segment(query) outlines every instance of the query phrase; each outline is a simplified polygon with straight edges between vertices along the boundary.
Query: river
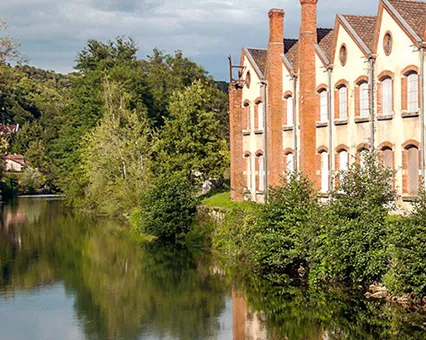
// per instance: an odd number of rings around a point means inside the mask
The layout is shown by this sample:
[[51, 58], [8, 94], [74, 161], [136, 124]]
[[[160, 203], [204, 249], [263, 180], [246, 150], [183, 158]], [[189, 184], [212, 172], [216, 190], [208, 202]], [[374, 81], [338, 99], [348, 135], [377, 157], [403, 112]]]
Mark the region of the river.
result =
[[182, 247], [161, 246], [157, 244], [141, 245], [127, 236], [119, 222], [112, 220], [96, 219], [70, 212], [63, 208], [60, 200], [52, 198], [20, 198], [15, 202], [1, 206], [0, 245], [0, 339], [12, 340], [20, 339], [259, 339], [426, 339], [426, 319], [424, 314], [405, 311], [398, 305], [366, 300], [360, 293], [342, 290], [320, 291], [304, 287], [272, 285], [252, 277], [230, 279], [209, 253], [201, 251], [190, 251]]

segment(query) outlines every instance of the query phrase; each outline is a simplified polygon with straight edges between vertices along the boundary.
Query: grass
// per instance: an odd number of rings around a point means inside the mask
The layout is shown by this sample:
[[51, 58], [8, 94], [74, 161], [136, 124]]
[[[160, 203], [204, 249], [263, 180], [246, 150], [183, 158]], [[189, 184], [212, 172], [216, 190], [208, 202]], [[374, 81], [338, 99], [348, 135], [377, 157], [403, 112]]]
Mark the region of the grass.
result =
[[235, 202], [231, 200], [230, 192], [222, 192], [215, 194], [206, 198], [202, 200], [202, 203], [206, 206], [218, 208], [222, 208], [229, 209], [236, 207], [250, 207], [252, 203], [248, 202]]

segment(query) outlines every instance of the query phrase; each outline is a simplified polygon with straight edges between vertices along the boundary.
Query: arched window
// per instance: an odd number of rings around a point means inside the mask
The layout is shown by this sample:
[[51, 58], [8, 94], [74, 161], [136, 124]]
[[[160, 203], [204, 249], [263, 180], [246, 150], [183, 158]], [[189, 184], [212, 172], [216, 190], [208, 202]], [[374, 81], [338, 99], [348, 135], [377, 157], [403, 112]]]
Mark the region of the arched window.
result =
[[393, 86], [391, 77], [387, 77], [382, 79], [381, 83], [382, 91], [381, 97], [382, 103], [382, 114], [385, 115], [392, 115], [393, 111]]
[[407, 187], [409, 195], [417, 195], [419, 187], [419, 149], [415, 146], [410, 146], [407, 150], [408, 169], [407, 170]]
[[264, 129], [264, 105], [261, 101], [257, 103], [257, 129], [262, 130]]
[[246, 130], [250, 130], [251, 124], [251, 119], [250, 104], [247, 102], [244, 103], [243, 121], [243, 129]]
[[326, 194], [329, 190], [329, 169], [328, 158], [328, 154], [325, 150], [320, 154], [321, 162], [321, 192]]
[[251, 157], [250, 153], [246, 153], [244, 156], [246, 164], [246, 184], [247, 190], [251, 190], [252, 186], [251, 178], [252, 172], [251, 167]]
[[328, 120], [328, 105], [327, 90], [324, 89], [319, 93], [320, 97], [320, 122], [327, 122]]
[[338, 106], [339, 112], [339, 119], [342, 120], [346, 120], [347, 118], [347, 92], [347, 87], [343, 85], [338, 89], [339, 99], [339, 108]]
[[256, 191], [261, 192], [265, 191], [265, 168], [264, 155], [261, 153], [257, 153], [256, 156], [256, 172], [257, 170], [256, 179]]
[[287, 156], [287, 167], [286, 167], [288, 172], [293, 172], [294, 170], [294, 157], [292, 153], [289, 153]]
[[408, 112], [417, 112], [419, 108], [419, 94], [418, 89], [419, 91], [418, 73], [413, 72], [408, 75], [407, 80], [407, 108]]
[[382, 163], [385, 168], [393, 169], [394, 165], [393, 164], [393, 152], [391, 148], [387, 147], [383, 147], [381, 151], [382, 151]]
[[365, 166], [366, 158], [366, 154], [367, 156], [368, 150], [364, 148], [360, 150], [359, 151], [359, 160], [361, 168], [364, 168]]
[[343, 172], [348, 170], [348, 165], [349, 161], [348, 156], [348, 152], [345, 150], [341, 150], [339, 154], [339, 171], [343, 171]]
[[368, 83], [364, 82], [359, 85], [360, 96], [359, 98], [360, 116], [360, 117], [364, 118], [368, 118], [370, 113], [369, 112], [369, 90]]
[[286, 108], [287, 106], [286, 114], [287, 122], [286, 120], [286, 125], [288, 126], [292, 126], [293, 124], [293, 97], [291, 96], [289, 96], [285, 98], [286, 102]]

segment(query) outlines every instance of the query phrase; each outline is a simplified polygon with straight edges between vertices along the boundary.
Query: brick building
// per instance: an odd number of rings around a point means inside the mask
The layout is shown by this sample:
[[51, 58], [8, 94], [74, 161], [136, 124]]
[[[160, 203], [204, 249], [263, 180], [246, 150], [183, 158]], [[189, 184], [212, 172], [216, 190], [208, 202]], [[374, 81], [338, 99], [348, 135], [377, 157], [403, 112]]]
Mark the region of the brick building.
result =
[[298, 170], [305, 172], [315, 183], [320, 192], [327, 193], [333, 185], [338, 171], [347, 169], [349, 163], [362, 158], [362, 152], [374, 148], [378, 151], [385, 165], [398, 170], [394, 185], [405, 201], [415, 197], [425, 170], [424, 103], [424, 48], [426, 44], [426, 1], [379, 0], [377, 16], [337, 15], [333, 29], [317, 28], [317, 0], [301, 0], [301, 26], [298, 40], [283, 38], [285, 10], [275, 9], [269, 10], [270, 28], [269, 43], [266, 49], [244, 48], [241, 55], [238, 78], [231, 81], [229, 95], [230, 102], [231, 174], [232, 199], [237, 200], [249, 199], [260, 202], [264, 200], [264, 191], [268, 186], [277, 184], [287, 171]]

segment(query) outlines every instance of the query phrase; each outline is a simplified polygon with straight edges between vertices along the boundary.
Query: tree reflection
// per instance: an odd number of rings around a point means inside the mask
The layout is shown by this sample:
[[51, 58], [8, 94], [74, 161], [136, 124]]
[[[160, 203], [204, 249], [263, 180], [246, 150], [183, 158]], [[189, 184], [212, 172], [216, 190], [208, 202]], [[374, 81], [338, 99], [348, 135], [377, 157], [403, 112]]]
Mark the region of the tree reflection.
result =
[[316, 289], [310, 288], [288, 278], [283, 278], [283, 282], [279, 284], [264, 280], [254, 275], [241, 274], [236, 285], [241, 292], [237, 293], [245, 296], [247, 314], [255, 315], [259, 320], [255, 324], [264, 324], [267, 331], [267, 339], [395, 339], [424, 339], [426, 316], [418, 313], [408, 313], [399, 305], [367, 300], [360, 292], [336, 287], [332, 288]]
[[[35, 218], [35, 206], [31, 201], [21, 202], [17, 206], [4, 208], [0, 247], [0, 292], [12, 292], [16, 290], [29, 289], [63, 280], [67, 293], [75, 296], [74, 305], [80, 324], [89, 338], [112, 339], [143, 337], [148, 334], [156, 338], [167, 336], [182, 339], [206, 338], [215, 336], [219, 328], [217, 318], [225, 307], [225, 295], [228, 290], [220, 275], [211, 274], [209, 257], [205, 254], [195, 254], [187, 250], [158, 244], [141, 247], [126, 236], [115, 222], [91, 219], [61, 211], [58, 202], [44, 202], [37, 205], [42, 218]], [[23, 208], [25, 212], [23, 219], [10, 222], [5, 228], [5, 221]], [[21, 240], [20, 247], [13, 240], [17, 234]], [[31, 215], [25, 215], [29, 204]]]

